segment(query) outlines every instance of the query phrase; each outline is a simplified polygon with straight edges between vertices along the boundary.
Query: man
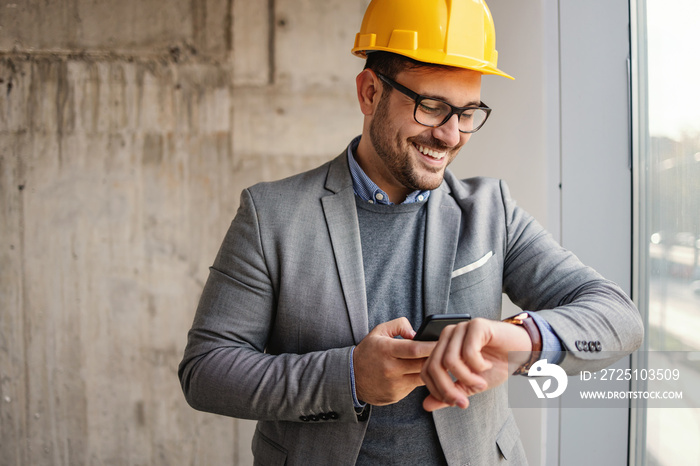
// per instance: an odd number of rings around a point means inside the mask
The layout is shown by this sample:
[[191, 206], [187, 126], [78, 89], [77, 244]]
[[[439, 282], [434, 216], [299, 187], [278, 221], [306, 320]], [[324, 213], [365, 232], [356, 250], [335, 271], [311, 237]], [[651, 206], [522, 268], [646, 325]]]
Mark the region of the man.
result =
[[[595, 370], [611, 363], [600, 350], [628, 353], [640, 345], [643, 327], [635, 307], [619, 288], [579, 262], [574, 255], [558, 246], [532, 218], [515, 205], [502, 181], [481, 178], [459, 181], [447, 168], [460, 149], [485, 122], [490, 110], [479, 100], [482, 74], [508, 76], [497, 68], [493, 24], [486, 4], [471, 0], [374, 0], [369, 6], [353, 51], [368, 59], [356, 81], [359, 106], [365, 117], [362, 132], [336, 159], [316, 169], [284, 180], [254, 186], [242, 192], [240, 208], [222, 245], [202, 295], [179, 372], [186, 399], [196, 409], [259, 421], [253, 443], [256, 464], [472, 464], [527, 463], [502, 383], [510, 374], [508, 352], [522, 352], [518, 372], [526, 371], [542, 350], [569, 372]], [[475, 319], [446, 329], [437, 343], [411, 340], [426, 315], [469, 312]], [[502, 291], [529, 313], [500, 323]]]

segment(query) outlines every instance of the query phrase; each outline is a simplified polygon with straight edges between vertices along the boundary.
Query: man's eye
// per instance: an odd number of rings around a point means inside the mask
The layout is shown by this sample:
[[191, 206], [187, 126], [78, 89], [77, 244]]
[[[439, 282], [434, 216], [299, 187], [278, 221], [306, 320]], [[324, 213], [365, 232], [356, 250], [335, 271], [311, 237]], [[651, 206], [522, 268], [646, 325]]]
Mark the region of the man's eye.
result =
[[442, 108], [438, 105], [433, 105], [432, 106], [430, 102], [421, 102], [419, 105], [419, 110], [427, 114], [439, 114], [442, 110]]
[[469, 109], [465, 111], [460, 115], [460, 119], [465, 120], [469, 120], [473, 118], [474, 118], [476, 110], [474, 109]]

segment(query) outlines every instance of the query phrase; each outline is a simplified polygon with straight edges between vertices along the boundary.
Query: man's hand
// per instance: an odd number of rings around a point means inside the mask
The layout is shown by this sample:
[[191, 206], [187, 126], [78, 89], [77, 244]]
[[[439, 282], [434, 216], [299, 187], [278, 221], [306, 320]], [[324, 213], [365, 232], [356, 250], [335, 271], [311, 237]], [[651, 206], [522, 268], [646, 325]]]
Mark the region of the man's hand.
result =
[[[478, 318], [471, 321], [447, 327], [442, 332], [437, 345], [424, 366], [421, 375], [431, 394], [423, 401], [424, 410], [431, 411], [454, 405], [465, 408], [469, 405], [468, 397], [472, 395], [500, 385], [519, 365], [527, 360], [528, 354], [532, 349], [532, 342], [526, 330], [520, 326]], [[510, 361], [509, 369], [508, 351], [517, 351], [516, 356], [524, 361]]]
[[[424, 342], [412, 341], [415, 333], [407, 319], [402, 317], [376, 326], [356, 347], [353, 354], [356, 392], [357, 398], [363, 402], [375, 405], [386, 405], [400, 401], [418, 386], [424, 385], [420, 375], [421, 369], [436, 344], [435, 342]], [[404, 339], [395, 339], [399, 335]]]

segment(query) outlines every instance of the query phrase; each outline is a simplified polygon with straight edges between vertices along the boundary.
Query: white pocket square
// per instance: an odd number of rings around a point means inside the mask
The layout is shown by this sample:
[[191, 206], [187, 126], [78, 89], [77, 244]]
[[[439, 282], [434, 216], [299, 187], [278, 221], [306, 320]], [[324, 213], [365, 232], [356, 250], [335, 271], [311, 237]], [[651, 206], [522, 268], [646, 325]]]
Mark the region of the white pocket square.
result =
[[466, 273], [470, 272], [479, 268], [485, 264], [493, 255], [493, 251], [490, 251], [481, 258], [476, 261], [458, 269], [452, 272], [451, 277], [453, 279]]

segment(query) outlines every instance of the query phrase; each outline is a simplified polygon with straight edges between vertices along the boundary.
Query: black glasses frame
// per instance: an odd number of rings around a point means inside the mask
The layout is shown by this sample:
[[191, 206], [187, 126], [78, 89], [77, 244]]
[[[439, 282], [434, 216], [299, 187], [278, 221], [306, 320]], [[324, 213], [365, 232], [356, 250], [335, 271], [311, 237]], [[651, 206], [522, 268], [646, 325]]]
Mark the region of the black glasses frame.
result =
[[[375, 73], [379, 78], [388, 85], [412, 99], [415, 103], [413, 115], [416, 122], [427, 127], [438, 127], [444, 125], [453, 115], [457, 115], [459, 120], [465, 111], [472, 110], [483, 110], [486, 114], [484, 120], [479, 126], [469, 131], [464, 131], [459, 128], [459, 132], [468, 134], [478, 131], [487, 121], [492, 109], [481, 101], [478, 107], [471, 106], [467, 107], [457, 107], [452, 105], [444, 100], [419, 94], [400, 84], [380, 73]], [[450, 111], [441, 123], [434, 125], [430, 125], [420, 122], [416, 117], [417, 110], [420, 102], [424, 100], [431, 100], [440, 102], [450, 107]]]

